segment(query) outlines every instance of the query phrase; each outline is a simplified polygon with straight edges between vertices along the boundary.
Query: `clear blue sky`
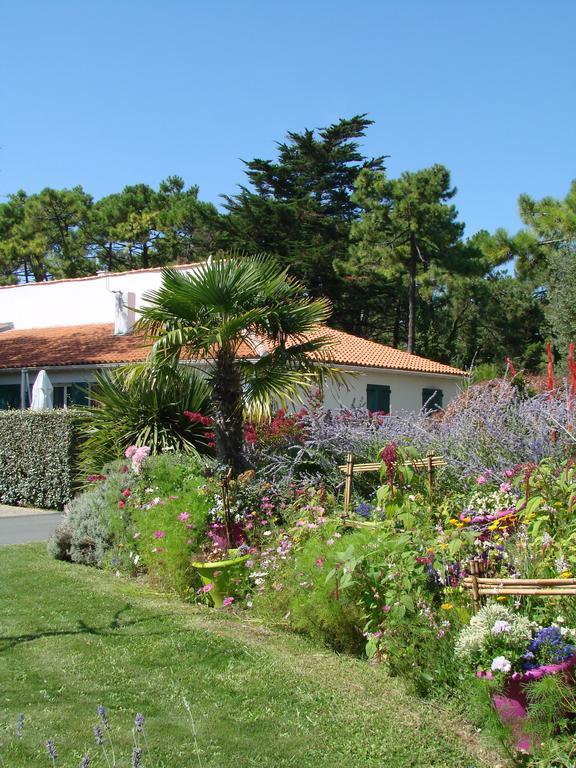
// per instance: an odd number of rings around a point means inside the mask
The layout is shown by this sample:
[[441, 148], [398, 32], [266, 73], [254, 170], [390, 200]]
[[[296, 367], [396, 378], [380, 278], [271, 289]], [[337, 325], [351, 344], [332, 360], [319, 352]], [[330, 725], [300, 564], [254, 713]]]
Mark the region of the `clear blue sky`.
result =
[[21, 188], [33, 193], [46, 186], [67, 187], [80, 184], [97, 198], [139, 181], [154, 184], [174, 173], [200, 186], [200, 198], [217, 202], [221, 193], [232, 193], [243, 180], [242, 159], [274, 156], [275, 144], [287, 131], [327, 125], [342, 116], [365, 112], [375, 121], [363, 145], [367, 153], [392, 155], [387, 164], [391, 176], [439, 162], [449, 166], [459, 191], [456, 200], [469, 235], [480, 228], [518, 228], [517, 199], [519, 194], [564, 196], [576, 174], [576, 117], [574, 44], [576, 5], [572, 0], [306, 0], [20, 0], [3, 2], [1, 15], [0, 100], [0, 198]]

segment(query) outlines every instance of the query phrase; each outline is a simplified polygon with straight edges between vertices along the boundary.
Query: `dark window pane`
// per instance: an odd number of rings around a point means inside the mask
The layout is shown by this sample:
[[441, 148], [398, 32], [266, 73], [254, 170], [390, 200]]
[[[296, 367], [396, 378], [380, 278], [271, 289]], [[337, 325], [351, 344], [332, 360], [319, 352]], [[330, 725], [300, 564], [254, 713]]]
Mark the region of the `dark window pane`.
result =
[[367, 407], [370, 412], [377, 412], [390, 413], [390, 387], [386, 385], [367, 385]]
[[11, 409], [20, 409], [20, 384], [14, 384], [8, 385], [4, 384], [0, 386], [0, 410]]
[[78, 405], [85, 406], [89, 405], [89, 383], [74, 383], [68, 387], [69, 395], [69, 405]]
[[440, 410], [443, 405], [443, 394], [442, 390], [438, 389], [424, 388], [422, 391], [422, 406], [427, 411], [431, 411]]
[[64, 408], [64, 386], [53, 386], [53, 408]]

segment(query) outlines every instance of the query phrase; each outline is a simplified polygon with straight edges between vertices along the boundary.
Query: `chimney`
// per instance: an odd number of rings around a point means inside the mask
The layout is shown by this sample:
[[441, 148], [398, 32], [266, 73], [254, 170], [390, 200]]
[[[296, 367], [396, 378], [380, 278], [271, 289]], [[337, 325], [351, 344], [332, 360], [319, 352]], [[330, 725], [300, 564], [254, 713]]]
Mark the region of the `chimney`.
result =
[[114, 291], [115, 308], [114, 321], [114, 335], [125, 335], [132, 332], [135, 320], [135, 306], [136, 298], [134, 293], [130, 292], [124, 293], [121, 291]]

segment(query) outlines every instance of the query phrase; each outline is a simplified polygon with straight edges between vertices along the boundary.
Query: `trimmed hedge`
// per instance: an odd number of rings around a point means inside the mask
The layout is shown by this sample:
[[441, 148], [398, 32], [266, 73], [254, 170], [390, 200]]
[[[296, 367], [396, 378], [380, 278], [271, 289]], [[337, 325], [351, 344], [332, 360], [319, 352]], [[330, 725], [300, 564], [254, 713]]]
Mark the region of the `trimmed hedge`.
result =
[[79, 415], [72, 410], [55, 410], [46, 411], [12, 410], [0, 412], [0, 503], [9, 505], [28, 506], [50, 509], [61, 509], [73, 496], [77, 472], [77, 452]]

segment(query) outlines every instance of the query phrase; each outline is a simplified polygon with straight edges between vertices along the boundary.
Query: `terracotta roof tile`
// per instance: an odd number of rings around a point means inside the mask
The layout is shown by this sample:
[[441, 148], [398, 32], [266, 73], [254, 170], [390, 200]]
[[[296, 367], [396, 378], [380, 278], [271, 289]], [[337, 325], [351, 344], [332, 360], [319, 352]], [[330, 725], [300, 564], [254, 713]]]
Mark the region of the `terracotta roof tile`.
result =
[[382, 344], [334, 329], [325, 327], [318, 331], [318, 335], [325, 335], [332, 342], [329, 353], [334, 363], [360, 367], [381, 368], [446, 375], [467, 376], [466, 372], [454, 367], [425, 358]]
[[[78, 326], [9, 330], [0, 333], [0, 369], [29, 367], [36, 368], [77, 365], [94, 365], [117, 364], [142, 361], [147, 357], [148, 347], [140, 336], [134, 335], [114, 336], [112, 324], [91, 324]], [[437, 374], [464, 376], [464, 371], [330, 328], [323, 328], [311, 335], [326, 335], [333, 342], [329, 350], [331, 363], [361, 367], [390, 369]], [[255, 339], [254, 344], [246, 342], [239, 350], [239, 356], [246, 358], [257, 358], [258, 343]]]

